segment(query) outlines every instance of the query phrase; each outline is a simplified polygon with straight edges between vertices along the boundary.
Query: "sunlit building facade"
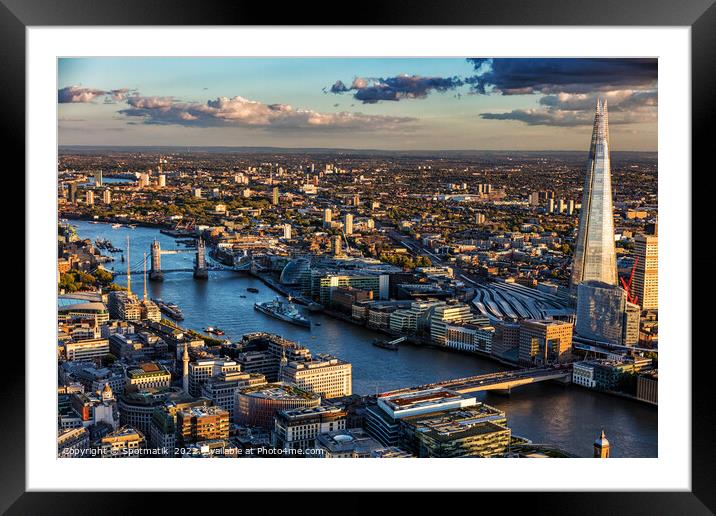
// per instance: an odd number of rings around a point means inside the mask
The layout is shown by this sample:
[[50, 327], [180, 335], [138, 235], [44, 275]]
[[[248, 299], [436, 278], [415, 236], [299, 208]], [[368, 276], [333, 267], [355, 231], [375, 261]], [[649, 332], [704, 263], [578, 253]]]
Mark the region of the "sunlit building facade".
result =
[[613, 285], [617, 285], [617, 273], [615, 247], [611, 177], [607, 101], [597, 103], [593, 132], [586, 173], [571, 280], [571, 293], [576, 296], [578, 285], [584, 281], [596, 280]]

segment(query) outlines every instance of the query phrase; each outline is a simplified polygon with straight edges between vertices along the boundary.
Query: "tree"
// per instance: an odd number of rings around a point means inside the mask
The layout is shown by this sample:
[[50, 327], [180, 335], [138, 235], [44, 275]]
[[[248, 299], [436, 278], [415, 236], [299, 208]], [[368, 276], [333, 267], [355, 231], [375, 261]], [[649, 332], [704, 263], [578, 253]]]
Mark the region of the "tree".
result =
[[106, 367], [112, 365], [117, 359], [118, 358], [111, 353], [104, 356], [101, 361], [103, 366]]

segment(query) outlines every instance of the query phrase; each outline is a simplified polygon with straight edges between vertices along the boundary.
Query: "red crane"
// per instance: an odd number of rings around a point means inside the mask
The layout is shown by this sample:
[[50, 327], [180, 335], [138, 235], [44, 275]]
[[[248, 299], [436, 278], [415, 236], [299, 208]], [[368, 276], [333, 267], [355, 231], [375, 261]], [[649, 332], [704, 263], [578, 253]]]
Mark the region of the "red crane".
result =
[[634, 296], [631, 291], [632, 284], [636, 268], [639, 261], [639, 257], [636, 257], [627, 283], [624, 278], [625, 277], [620, 277], [621, 283], [627, 294], [627, 298], [629, 302], [634, 304], [638, 304], [638, 296]]

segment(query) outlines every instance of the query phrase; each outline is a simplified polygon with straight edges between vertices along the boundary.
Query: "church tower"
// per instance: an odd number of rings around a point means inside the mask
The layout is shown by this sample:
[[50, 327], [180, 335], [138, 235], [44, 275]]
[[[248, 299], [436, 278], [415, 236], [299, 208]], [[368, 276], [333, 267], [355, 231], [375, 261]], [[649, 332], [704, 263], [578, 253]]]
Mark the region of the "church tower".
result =
[[594, 445], [594, 458], [610, 458], [610, 444], [605, 435], [604, 431], [602, 430], [600, 437], [595, 440]]
[[189, 360], [190, 362], [188, 351], [188, 343], [185, 343], [184, 347], [183, 358], [183, 368], [182, 372], [183, 388], [184, 393], [189, 394]]

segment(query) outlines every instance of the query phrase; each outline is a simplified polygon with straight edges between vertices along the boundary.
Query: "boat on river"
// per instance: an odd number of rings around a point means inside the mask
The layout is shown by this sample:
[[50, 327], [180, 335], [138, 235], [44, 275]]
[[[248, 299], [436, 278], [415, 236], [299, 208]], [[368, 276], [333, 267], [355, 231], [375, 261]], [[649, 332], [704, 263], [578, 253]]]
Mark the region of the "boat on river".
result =
[[284, 301], [278, 297], [272, 301], [254, 304], [254, 308], [259, 311], [274, 318], [300, 326], [310, 328], [310, 321], [301, 314], [293, 303], [289, 301]]

